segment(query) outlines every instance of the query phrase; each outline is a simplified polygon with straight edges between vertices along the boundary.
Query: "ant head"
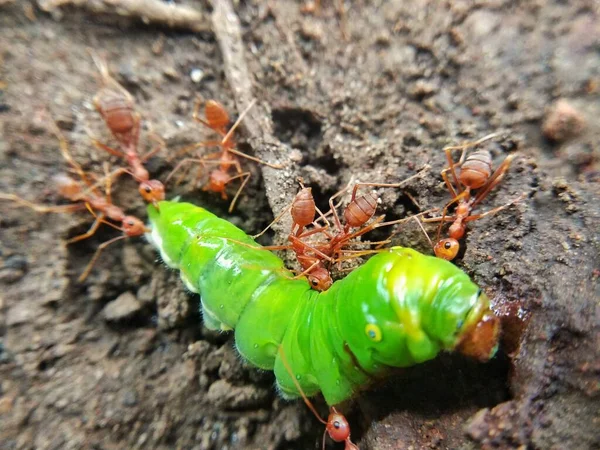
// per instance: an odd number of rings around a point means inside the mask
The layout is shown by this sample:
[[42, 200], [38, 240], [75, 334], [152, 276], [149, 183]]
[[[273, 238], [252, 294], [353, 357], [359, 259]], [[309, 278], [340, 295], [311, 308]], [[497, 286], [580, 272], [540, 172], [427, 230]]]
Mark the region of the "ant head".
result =
[[326, 429], [327, 432], [333, 441], [338, 442], [342, 442], [347, 440], [350, 436], [350, 427], [346, 418], [334, 408], [332, 408], [327, 420]]
[[143, 235], [147, 230], [144, 224], [141, 220], [136, 217], [132, 216], [125, 216], [122, 221], [122, 228], [125, 235], [130, 237]]
[[139, 192], [143, 198], [146, 202], [154, 204], [156, 207], [158, 202], [164, 200], [165, 196], [165, 191], [163, 183], [157, 180], [148, 180], [140, 183], [139, 188]]
[[453, 260], [456, 256], [460, 248], [459, 242], [453, 238], [447, 238], [441, 240], [435, 244], [434, 249], [435, 255], [439, 258], [447, 260]]
[[325, 268], [321, 267], [317, 267], [311, 271], [311, 272], [307, 277], [313, 289], [320, 291], [325, 291], [331, 286], [333, 282], [329, 273]]

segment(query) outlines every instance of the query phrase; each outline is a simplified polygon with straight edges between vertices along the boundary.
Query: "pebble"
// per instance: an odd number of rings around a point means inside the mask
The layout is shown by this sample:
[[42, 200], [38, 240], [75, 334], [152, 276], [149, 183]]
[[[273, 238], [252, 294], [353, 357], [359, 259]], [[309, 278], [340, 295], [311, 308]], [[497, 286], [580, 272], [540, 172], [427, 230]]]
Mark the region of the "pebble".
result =
[[586, 125], [585, 120], [579, 111], [578, 111], [569, 103], [563, 99], [558, 100], [549, 108], [542, 126], [542, 133], [548, 139], [555, 142], [562, 142], [581, 133]]
[[106, 305], [103, 311], [103, 314], [106, 321], [111, 322], [117, 322], [133, 318], [141, 311], [142, 305], [133, 294], [129, 292], [125, 292], [117, 297], [116, 299]]
[[204, 72], [201, 69], [197, 68], [193, 68], [190, 73], [190, 77], [192, 81], [193, 82], [197, 84], [201, 81], [204, 76]]

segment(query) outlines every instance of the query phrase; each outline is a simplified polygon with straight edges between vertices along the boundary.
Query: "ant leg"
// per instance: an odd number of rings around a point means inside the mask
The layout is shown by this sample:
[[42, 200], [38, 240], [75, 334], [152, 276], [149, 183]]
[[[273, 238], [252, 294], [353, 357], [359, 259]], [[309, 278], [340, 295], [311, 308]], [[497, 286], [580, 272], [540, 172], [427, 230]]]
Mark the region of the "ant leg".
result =
[[158, 135], [154, 133], [149, 133], [149, 137], [156, 142], [156, 146], [140, 158], [141, 162], [145, 162], [151, 158], [163, 148], [166, 148], [166, 144], [164, 140]]
[[29, 208], [39, 213], [69, 213], [81, 210], [85, 208], [84, 204], [80, 203], [68, 205], [63, 205], [49, 206], [36, 204], [17, 196], [13, 194], [8, 194], [0, 193], [0, 199], [10, 201]]
[[339, 232], [343, 232], [343, 228], [340, 221], [339, 216], [333, 203], [333, 199], [340, 196], [346, 192], [349, 188], [349, 185], [348, 185], [330, 197], [329, 201], [330, 211], [327, 213], [331, 213], [333, 216], [333, 220], [335, 224], [339, 231]]
[[[433, 249], [433, 244], [427, 233], [422, 225], [421, 221], [422, 219], [422, 215], [438, 210], [438, 208], [434, 208], [429, 210], [416, 214], [406, 218], [394, 221], [379, 223], [378, 227], [386, 226], [395, 224], [399, 224], [407, 222], [411, 220], [415, 220], [420, 228], [423, 232]], [[392, 237], [401, 232], [397, 229], [388, 236], [387, 241], [391, 241]], [[376, 248], [381, 248], [383, 244], [379, 244]]]
[[91, 271], [92, 268], [95, 263], [103, 250], [111, 244], [120, 240], [130, 237], [126, 235], [122, 235], [109, 240], [99, 245], [95, 253], [83, 272], [78, 279], [78, 282], [83, 282], [87, 277]]
[[232, 148], [229, 148], [226, 150], [236, 155], [247, 159], [272, 168], [277, 169], [282, 169], [284, 166], [281, 164], [270, 163], [242, 152], [236, 149]]
[[[169, 162], [173, 161], [174, 159], [195, 149], [203, 147], [217, 147], [221, 145], [221, 141], [202, 141], [204, 142], [195, 143], [184, 147], [176, 151], [174, 155], [167, 158]], [[222, 152], [218, 151], [220, 152], [215, 152], [204, 156], [210, 158], [218, 155], [220, 156]]]
[[259, 233], [255, 235], [251, 236], [255, 239], [261, 236], [267, 231], [276, 223], [282, 218], [284, 214], [292, 208], [293, 204], [294, 203], [291, 203], [283, 209], [278, 215], [278, 216], [273, 219], [270, 224]]
[[304, 242], [297, 237], [292, 235], [289, 238], [290, 242], [291, 240], [293, 245], [295, 242], [296, 244], [301, 246], [305, 249], [307, 249], [313, 252], [317, 255], [331, 263], [333, 260], [332, 258], [316, 248]]
[[221, 146], [228, 142], [232, 135], [235, 130], [239, 125], [243, 119], [254, 105], [255, 104], [257, 100], [253, 99], [244, 110], [240, 115], [236, 121], [223, 138], [221, 142]]
[[356, 183], [353, 189], [351, 201], [355, 200], [357, 191], [361, 187], [365, 186], [378, 187], [394, 187], [396, 188], [401, 187], [416, 178], [420, 178], [432, 168], [427, 164], [420, 171], [413, 175], [403, 180], [398, 183]]
[[[197, 163], [205, 165], [208, 164], [220, 164], [220, 161], [206, 161], [205, 158], [185, 158], [179, 162], [166, 178], [165, 183], [168, 183], [172, 176], [178, 171], [187, 163]], [[185, 173], [177, 180], [177, 184], [179, 184], [183, 178]]]
[[493, 209], [484, 213], [473, 215], [468, 216], [464, 222], [477, 220], [483, 218], [487, 216], [493, 215], [510, 206], [520, 201], [526, 196], [526, 192], [520, 195], [520, 196], [504, 205]]
[[121, 151], [113, 148], [101, 142], [94, 138], [91, 138], [92, 142], [93, 145], [99, 149], [100, 149], [120, 158], [126, 158], [126, 155]]
[[228, 182], [229, 182], [237, 178], [242, 178], [243, 180], [234, 197], [232, 201], [228, 210], [230, 214], [233, 210], [235, 206], [237, 200], [241, 192], [247, 183], [251, 175], [251, 172], [244, 172], [240, 174], [230, 178]]
[[96, 216], [95, 220], [87, 232], [69, 239], [66, 242], [67, 245], [81, 241], [89, 238], [95, 234], [99, 227], [103, 222], [104, 214], [99, 214], [101, 215]]
[[322, 261], [320, 260], [316, 260], [313, 264], [303, 271], [294, 276], [293, 279], [298, 279], [308, 275], [315, 267], [322, 263]]
[[66, 161], [75, 171], [80, 178], [86, 185], [90, 186], [91, 182], [83, 169], [80, 164], [75, 161], [71, 155], [69, 150], [67, 141], [54, 120], [50, 119], [49, 122], [51, 130], [59, 142], [59, 146], [61, 154]]
[[462, 192], [462, 186], [457, 175], [455, 168], [456, 166], [454, 162], [452, 157], [451, 152], [454, 148], [453, 147], [449, 147], [444, 149], [444, 150], [449, 166], [442, 171], [442, 176], [448, 187], [451, 192], [456, 197], [456, 191], [451, 187], [451, 183], [446, 182], [447, 176], [445, 172], [450, 171], [451, 173], [458, 192]]

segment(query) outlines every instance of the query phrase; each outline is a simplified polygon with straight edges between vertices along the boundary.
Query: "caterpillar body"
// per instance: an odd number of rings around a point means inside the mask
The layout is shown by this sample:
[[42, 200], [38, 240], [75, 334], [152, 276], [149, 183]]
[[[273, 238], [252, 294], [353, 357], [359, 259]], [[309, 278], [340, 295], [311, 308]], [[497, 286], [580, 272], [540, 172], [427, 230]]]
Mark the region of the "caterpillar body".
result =
[[391, 367], [406, 367], [432, 359], [442, 350], [456, 350], [484, 361], [493, 356], [497, 348], [499, 325], [497, 317], [491, 312], [488, 298], [465, 273], [449, 262], [406, 248], [394, 247], [374, 256], [342, 280], [336, 281], [326, 292], [313, 291], [306, 279], [295, 279], [276, 255], [263, 248], [236, 226], [199, 207], [186, 203], [162, 201], [156, 206], [148, 206], [151, 232], [147, 238], [159, 251], [166, 265], [180, 270], [180, 276], [189, 290], [200, 294], [202, 312], [206, 326], [213, 329], [234, 330], [237, 350], [250, 363], [262, 369], [274, 370], [279, 390], [286, 397], [296, 397], [300, 394], [281, 358], [280, 347], [304, 393], [309, 396], [322, 392], [328, 405], [335, 405], [349, 398], [360, 388], [383, 375]]

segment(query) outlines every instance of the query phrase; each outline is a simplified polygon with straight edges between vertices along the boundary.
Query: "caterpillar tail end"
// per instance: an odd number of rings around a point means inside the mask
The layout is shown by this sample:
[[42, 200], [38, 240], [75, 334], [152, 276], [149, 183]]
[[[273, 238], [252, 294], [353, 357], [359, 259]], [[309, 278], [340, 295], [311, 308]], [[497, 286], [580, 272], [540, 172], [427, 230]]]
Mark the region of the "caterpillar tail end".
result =
[[500, 320], [491, 310], [487, 310], [483, 314], [480, 319], [465, 333], [457, 347], [457, 351], [465, 355], [475, 359], [481, 362], [485, 362], [491, 359], [497, 353], [500, 330]]

